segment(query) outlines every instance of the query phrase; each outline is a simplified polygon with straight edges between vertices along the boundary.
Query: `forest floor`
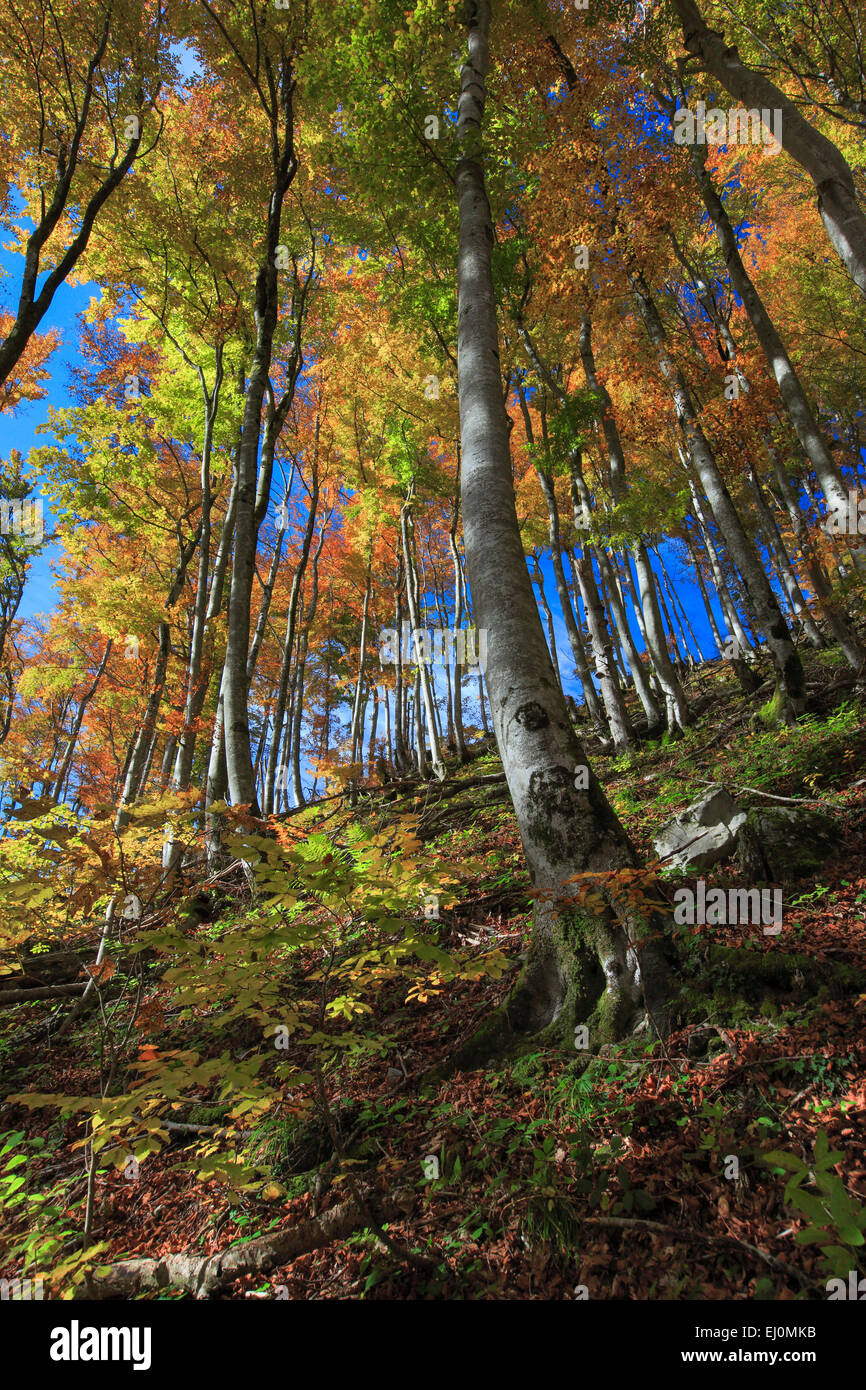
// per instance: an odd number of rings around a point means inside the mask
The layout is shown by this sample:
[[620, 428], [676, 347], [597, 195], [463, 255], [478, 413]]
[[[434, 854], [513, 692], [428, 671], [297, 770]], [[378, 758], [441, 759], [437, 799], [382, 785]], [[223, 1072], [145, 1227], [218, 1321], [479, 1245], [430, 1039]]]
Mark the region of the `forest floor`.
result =
[[[664, 1045], [633, 1040], [591, 1056], [528, 1048], [514, 1058], [491, 1058], [482, 1071], [447, 1073], [447, 1060], [508, 992], [528, 941], [532, 910], [515, 821], [502, 785], [488, 780], [500, 769], [495, 753], [483, 752], [440, 787], [363, 790], [350, 816], [380, 826], [399, 813], [416, 815], [418, 840], [455, 879], [453, 900], [429, 926], [440, 948], [470, 962], [498, 948], [508, 965], [503, 973], [449, 982], [430, 972], [409, 997], [399, 979], [364, 988], [363, 1034], [377, 1045], [351, 1049], [327, 1067], [327, 1101], [344, 1156], [335, 1162], [315, 1077], [305, 1072], [248, 1131], [231, 1133], [232, 1161], [258, 1164], [253, 1183], [208, 1176], [188, 1146], [209, 1134], [176, 1130], [131, 1173], [107, 1163], [97, 1167], [91, 1202], [98, 1264], [183, 1251], [200, 1257], [282, 1231], [335, 1209], [351, 1192], [409, 1190], [404, 1212], [387, 1223], [388, 1245], [365, 1226], [295, 1258], [224, 1282], [218, 1297], [240, 1299], [825, 1299], [830, 1275], [862, 1274], [866, 1174], [866, 709], [833, 656], [807, 654], [811, 712], [795, 729], [768, 730], [756, 715], [769, 690], [747, 702], [720, 663], [692, 673], [688, 695], [704, 708], [685, 737], [613, 760], [586, 743], [595, 771], [641, 853], [652, 859], [652, 834], [712, 782], [722, 782], [744, 807], [775, 804], [762, 793], [816, 803], [838, 824], [838, 849], [817, 878], [783, 883], [783, 931], [767, 937], [759, 926], [680, 929], [681, 1024]], [[6, 1102], [0, 1129], [26, 1135], [25, 1202], [0, 1208], [10, 1251], [28, 1222], [57, 1238], [41, 1269], [55, 1297], [65, 1292], [50, 1274], [80, 1237], [86, 1192], [81, 1115]], [[209, 1027], [209, 1007], [171, 1008], [165, 981], [154, 975], [138, 1004], [135, 1041], [140, 1063], [195, 1047], [197, 1056], [261, 1057], [263, 1076], [296, 1057], [261, 1041], [261, 1027], [242, 1014], [220, 1032]], [[3, 1091], [89, 1096], [99, 1082], [98, 1034], [87, 1017], [54, 1044], [15, 1045], [20, 1030], [56, 1006], [36, 1002], [0, 1014]], [[231, 1107], [216, 1087], [201, 1083], [169, 1110], [190, 1125], [224, 1125]], [[222, 877], [216, 921], [193, 928], [209, 941], [226, 915], [256, 920], [242, 873]], [[276, 985], [294, 999], [322, 952], [307, 945], [294, 954]], [[302, 824], [332, 833], [347, 809], [338, 799], [309, 809]], [[702, 875], [708, 885], [738, 882], [732, 861]], [[2, 1259], [0, 1274], [19, 1273], [22, 1257]], [[165, 1299], [189, 1296], [171, 1287], [143, 1295]], [[467, 789], [441, 800], [459, 778]]]

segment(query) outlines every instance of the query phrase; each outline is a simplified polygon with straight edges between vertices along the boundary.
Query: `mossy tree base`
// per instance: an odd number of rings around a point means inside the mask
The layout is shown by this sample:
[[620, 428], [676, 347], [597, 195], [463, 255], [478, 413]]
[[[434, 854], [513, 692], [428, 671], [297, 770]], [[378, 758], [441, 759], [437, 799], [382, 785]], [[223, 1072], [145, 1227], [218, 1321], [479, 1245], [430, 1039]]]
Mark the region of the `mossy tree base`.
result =
[[636, 949], [623, 928], [610, 916], [596, 916], [571, 905], [567, 910], [546, 905], [537, 908], [535, 928], [529, 953], [518, 978], [507, 998], [448, 1062], [448, 1071], [477, 1069], [493, 1059], [543, 1047], [597, 1051], [603, 1044], [617, 1042], [636, 1032], [667, 1034], [672, 1014], [669, 960], [664, 958], [658, 944], [659, 924], [654, 922], [645, 945]]

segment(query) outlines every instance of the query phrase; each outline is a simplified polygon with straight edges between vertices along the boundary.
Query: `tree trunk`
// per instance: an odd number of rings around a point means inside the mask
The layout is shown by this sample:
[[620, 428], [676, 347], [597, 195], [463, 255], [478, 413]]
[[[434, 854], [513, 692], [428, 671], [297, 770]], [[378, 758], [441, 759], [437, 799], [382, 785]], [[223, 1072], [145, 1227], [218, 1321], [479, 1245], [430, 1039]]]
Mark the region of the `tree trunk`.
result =
[[866, 218], [857, 200], [854, 178], [850, 167], [837, 146], [806, 120], [796, 103], [763, 74], [748, 67], [740, 58], [736, 47], [727, 45], [723, 35], [709, 29], [693, 0], [673, 0], [673, 6], [682, 24], [684, 46], [721, 85], [746, 108], [781, 112], [781, 143], [784, 150], [803, 167], [813, 180], [818, 196], [818, 208], [831, 243], [862, 294], [866, 297]]
[[668, 1023], [669, 980], [658, 942], [644, 939], [652, 921], [638, 922], [613, 880], [603, 908], [581, 906], [572, 880], [575, 873], [635, 866], [637, 855], [586, 762], [552, 666], [525, 559], [515, 502], [508, 425], [503, 401], [491, 256], [494, 237], [483, 172], [481, 131], [486, 90], [490, 9], [488, 0], [470, 0], [467, 19], [468, 56], [462, 70], [458, 117], [459, 156], [456, 173], [459, 214], [458, 289], [458, 384], [462, 460], [461, 481], [467, 566], [476, 623], [489, 632], [486, 677], [496, 738], [538, 902], [530, 950], [520, 979], [491, 1034], [475, 1042], [483, 1060], [502, 1031], [550, 1029], [556, 1036], [570, 1038], [576, 1025], [589, 1022], [596, 1036], [618, 1037], [646, 1019], [663, 1033]]
[[247, 667], [250, 637], [251, 600], [258, 531], [264, 511], [258, 477], [263, 403], [268, 384], [280, 299], [276, 261], [283, 201], [297, 170], [294, 146], [293, 79], [290, 61], [284, 59], [270, 114], [272, 126], [273, 185], [269, 201], [263, 260], [259, 268], [254, 299], [256, 343], [245, 396], [238, 468], [234, 548], [229, 598], [227, 643], [224, 664], [224, 736], [229, 789], [233, 805], [249, 804], [254, 815], [258, 813], [249, 731]]
[[[464, 583], [456, 535], [459, 513], [459, 490], [454, 506], [449, 534], [449, 544], [453, 560], [455, 598], [454, 621], [455, 630], [459, 631], [462, 627], [464, 611]], [[464, 667], [456, 654], [455, 659], [453, 683], [453, 716], [456, 753], [461, 764], [466, 762], [465, 738], [463, 725], [462, 694]]]
[[109, 639], [92, 684], [79, 702], [57, 777], [51, 782], [43, 788], [43, 795], [52, 796], [52, 788], [56, 789], [58, 800], [71, 768], [72, 760], [87, 706], [95, 694], [111, 653], [113, 642]]
[[689, 453], [714, 516], [725, 537], [726, 544], [741, 575], [771, 653], [786, 717], [794, 720], [805, 709], [805, 690], [802, 664], [757, 552], [747, 536], [700, 423], [681, 369], [675, 365], [668, 354], [665, 331], [643, 274], [633, 273], [630, 277], [639, 311], [658, 358], [660, 369], [668, 385]]
[[[439, 780], [445, 779], [446, 771], [439, 742], [432, 684], [428, 663], [418, 657], [417, 649], [420, 626], [419, 598], [413, 550], [414, 531], [411, 518], [412, 498], [414, 490], [413, 484], [401, 511], [401, 533], [406, 579], [407, 599], [417, 661], [416, 698], [419, 686], [424, 705], [434, 773]], [[416, 716], [416, 729], [421, 730], [420, 711]], [[426, 763], [419, 767], [420, 776], [426, 776]]]
[[302, 585], [308, 561], [315, 526], [319, 495], [318, 467], [314, 459], [311, 481], [309, 508], [297, 567], [293, 578], [286, 621], [286, 634], [282, 654], [280, 675], [274, 707], [274, 726], [266, 773], [263, 812], [267, 815], [274, 810], [274, 790], [285, 718], [291, 663], [294, 650], [295, 632]]
[[536, 553], [530, 557], [534, 566], [533, 580], [537, 587], [540, 605], [545, 617], [548, 634], [548, 644], [555, 673], [559, 684], [562, 689], [562, 682], [556, 645], [555, 633], [552, 615], [545, 593], [543, 572]]

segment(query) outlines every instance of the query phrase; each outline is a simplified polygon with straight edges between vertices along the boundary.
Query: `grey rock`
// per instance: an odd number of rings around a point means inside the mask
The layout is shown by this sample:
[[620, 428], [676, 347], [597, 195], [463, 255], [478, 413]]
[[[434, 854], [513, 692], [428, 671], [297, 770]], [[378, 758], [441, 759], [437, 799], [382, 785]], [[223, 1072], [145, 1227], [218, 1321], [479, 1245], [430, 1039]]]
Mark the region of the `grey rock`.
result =
[[711, 867], [729, 856], [735, 848], [738, 834], [746, 819], [745, 814], [721, 784], [712, 784], [703, 796], [665, 824], [653, 841], [656, 852], [666, 867], [680, 867], [701, 871]]
[[738, 859], [744, 875], [755, 882], [776, 882], [814, 874], [839, 847], [839, 831], [832, 819], [821, 812], [806, 807], [759, 807], [751, 809], [739, 834]]

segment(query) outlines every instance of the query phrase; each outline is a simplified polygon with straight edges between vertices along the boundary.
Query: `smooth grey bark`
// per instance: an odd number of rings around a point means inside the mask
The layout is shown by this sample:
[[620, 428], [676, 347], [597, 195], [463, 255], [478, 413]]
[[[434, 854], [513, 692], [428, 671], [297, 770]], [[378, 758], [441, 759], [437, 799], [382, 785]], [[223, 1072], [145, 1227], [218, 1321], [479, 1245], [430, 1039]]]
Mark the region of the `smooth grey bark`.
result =
[[[412, 506], [414, 491], [413, 482], [401, 510], [401, 537], [403, 558], [406, 575], [406, 588], [409, 617], [416, 649], [417, 672], [416, 687], [416, 701], [420, 690], [425, 713], [434, 774], [440, 781], [446, 777], [446, 771], [439, 740], [431, 676], [428, 662], [419, 659], [417, 650], [418, 644], [417, 635], [421, 628], [419, 594], [414, 552], [414, 527], [412, 517]], [[419, 752], [419, 775], [426, 776], [426, 763]], [[416, 730], [421, 731], [420, 711], [416, 711]]]
[[222, 818], [210, 808], [215, 804], [224, 800], [227, 788], [227, 776], [224, 737], [224, 693], [225, 671], [223, 671], [217, 698], [209, 761], [206, 778], [205, 803], [206, 808], [205, 823], [206, 848], [209, 871], [213, 872], [222, 854]]
[[164, 620], [159, 625], [157, 656], [151, 687], [142, 721], [133, 745], [132, 755], [128, 763], [124, 784], [114, 821], [116, 833], [120, 834], [129, 822], [128, 807], [135, 799], [138, 794], [147, 760], [165, 685], [170, 647], [170, 627]]
[[[661, 715], [633, 640], [610, 561], [603, 546], [586, 544], [583, 548], [583, 564], [578, 562], [577, 574], [596, 657], [602, 656], [598, 674], [607, 669], [611, 671], [612, 687], [606, 694], [605, 679], [601, 676], [602, 690], [616, 748], [629, 747], [632, 737], [631, 724], [620, 688], [610, 663], [610, 639], [604, 606], [600, 600], [592, 566], [593, 558], [598, 565], [600, 581], [607, 591], [608, 604], [613, 620], [611, 626], [614, 642], [618, 633], [627, 648], [632, 680], [647, 717], [650, 729], [661, 723]], [[592, 517], [591, 499], [582, 468], [582, 456], [579, 450], [573, 450], [570, 456], [571, 494], [574, 524], [577, 529]], [[612, 715], [607, 700], [616, 712]]]
[[[350, 747], [350, 761], [353, 765], [361, 760], [358, 750], [362, 745], [363, 724], [362, 717], [362, 694], [364, 685], [368, 620], [372, 581], [372, 554], [368, 558], [360, 632], [358, 669], [353, 700], [349, 739]], [[357, 787], [357, 780], [353, 780], [353, 786]], [[359, 767], [359, 778], [362, 771]]]
[[[187, 670], [187, 678], [182, 731], [174, 741], [174, 765], [170, 780], [175, 791], [186, 791], [190, 784], [196, 740], [194, 725], [203, 707], [208, 687], [202, 672], [204, 645], [209, 619], [208, 578], [211, 556], [212, 508], [213, 501], [210, 470], [214, 435], [224, 371], [223, 346], [221, 342], [216, 348], [214, 384], [208, 389], [203, 370], [197, 369], [203, 396], [205, 416], [200, 468], [201, 506], [201, 526], [195, 600]], [[169, 827], [163, 847], [163, 868], [170, 871], [177, 865], [182, 850]], [[221, 547], [224, 558], [220, 558], [219, 582], [221, 586], [227, 560], [227, 544]], [[169, 782], [169, 768], [167, 764], [164, 770], [164, 786]]]
[[668, 638], [676, 654], [676, 661], [679, 666], [686, 667], [692, 664], [688, 650], [684, 645], [682, 631], [674, 622], [665, 597], [664, 576], [658, 587], [658, 596], [665, 626], [668, 634]]
[[728, 549], [741, 575], [772, 657], [786, 718], [795, 719], [805, 709], [805, 690], [802, 664], [775, 595], [754, 546], [746, 533], [697, 416], [690, 392], [681, 369], [672, 361], [667, 348], [666, 334], [648, 285], [640, 272], [632, 272], [630, 279], [639, 312], [656, 353], [661, 372], [668, 386], [687, 448], [714, 516], [724, 535]]
[[614, 631], [618, 635], [625, 651], [630, 677], [647, 718], [649, 731], [654, 730], [663, 723], [662, 713], [652, 689], [631, 630], [624, 599], [615, 567], [603, 546], [595, 546], [595, 552], [606, 591], [608, 606], [612, 614]]
[[724, 641], [712, 608], [704, 577], [699, 553], [691, 532], [686, 529], [685, 536], [687, 545], [695, 572], [700, 593], [716, 647], [720, 655], [724, 652]]
[[282, 651], [280, 674], [273, 714], [273, 731], [266, 772], [263, 809], [265, 816], [274, 811], [274, 792], [288, 696], [290, 671], [294, 647], [297, 618], [301, 590], [310, 552], [315, 527], [319, 496], [318, 460], [314, 452], [311, 468], [310, 499], [298, 563], [293, 577], [286, 620], [286, 633]]
[[573, 572], [580, 592], [589, 631], [595, 667], [594, 675], [598, 678], [613, 745], [618, 753], [633, 745], [634, 737], [615, 663], [612, 639], [604, 607], [599, 594], [593, 564], [593, 548], [586, 545], [580, 554], [575, 547], [569, 551]]
[[[594, 683], [574, 611], [563, 562], [559, 512], [553, 479], [540, 467], [536, 465], [536, 472], [547, 509], [549, 546], [559, 602], [577, 674], [583, 688], [584, 700], [599, 737], [605, 742], [612, 738], [607, 715], [603, 709]], [[518, 383], [518, 394], [528, 440], [531, 446], [536, 442], [522, 383]], [[524, 334], [524, 341], [528, 342], [528, 335]]]
[[94, 696], [106, 667], [114, 643], [109, 639], [93, 681], [78, 703], [76, 713], [56, 778], [43, 789], [43, 795], [51, 797], [53, 789], [56, 789], [58, 799], [69, 774], [75, 749], [87, 707]]
[[300, 753], [306, 664], [309, 644], [309, 634], [317, 611], [319, 591], [319, 563], [331, 514], [329, 511], [323, 521], [317, 546], [311, 565], [312, 576], [311, 595], [303, 617], [295, 676], [295, 705], [292, 723], [289, 758], [295, 807], [304, 805], [304, 798], [300, 765]]
[[405, 693], [404, 672], [402, 656], [403, 610], [402, 592], [405, 574], [405, 569], [401, 553], [398, 558], [397, 575], [394, 591], [395, 627], [397, 635], [395, 674], [394, 746], [394, 768], [400, 773], [407, 772], [411, 765], [411, 759], [408, 749], [405, 714]]
[[[589, 631], [596, 669], [594, 673], [598, 679], [615, 749], [621, 753], [633, 744], [633, 731], [614, 662], [612, 640], [605, 611], [599, 593], [593, 566], [594, 546], [585, 543], [579, 556], [575, 546], [570, 552], [572, 567], [580, 592]], [[589, 517], [591, 513], [591, 502], [582, 471], [582, 455], [580, 449], [573, 449], [569, 457], [571, 501], [575, 523], [579, 527], [581, 517]]]
[[803, 560], [804, 570], [814, 591], [822, 612], [849, 665], [858, 672], [863, 669], [864, 647], [845, 610], [835, 599], [831, 584], [818, 555], [804, 515], [798, 504], [797, 493], [780, 461], [774, 455], [773, 460], [774, 472], [783, 504], [787, 511], [793, 534]]
[[[224, 735], [228, 781], [232, 804], [248, 804], [255, 815], [259, 810], [252, 761], [249, 725], [247, 665], [249, 653], [252, 591], [258, 531], [267, 505], [267, 492], [263, 503], [259, 466], [259, 449], [262, 431], [262, 410], [269, 378], [280, 299], [276, 260], [283, 202], [297, 170], [294, 140], [294, 80], [291, 58], [284, 51], [277, 71], [265, 60], [270, 88], [269, 110], [273, 178], [267, 217], [263, 257], [259, 267], [254, 298], [256, 341], [245, 395], [237, 473], [237, 500], [232, 568], [229, 595], [227, 641], [224, 662]], [[290, 397], [280, 420], [270, 421], [269, 442], [273, 444], [290, 406]], [[295, 360], [295, 381], [300, 364]], [[290, 393], [295, 388], [290, 373]]]
[[[542, 470], [536, 469], [548, 512], [549, 526], [549, 544], [558, 597], [578, 677], [583, 688], [585, 703], [598, 733], [605, 743], [611, 740], [610, 711], [602, 686], [603, 709], [592, 677], [592, 673], [574, 612], [569, 586], [564, 567], [558, 508], [553, 481]], [[601, 664], [595, 652], [597, 666]]]
[[[457, 529], [459, 517], [459, 486], [455, 497], [451, 523], [449, 530], [449, 545], [452, 557], [454, 580], [454, 627], [459, 631], [462, 627], [465, 597], [463, 574], [457, 542]], [[457, 755], [461, 763], [466, 762], [465, 736], [463, 722], [462, 699], [464, 667], [459, 659], [455, 659], [453, 685], [453, 715], [455, 746]]]
[[[646, 941], [647, 929], [659, 930], [659, 922], [639, 921], [613, 882], [607, 889], [605, 909], [581, 907], [573, 882], [574, 873], [632, 867], [638, 860], [634, 849], [587, 764], [553, 668], [525, 560], [515, 502], [508, 425], [503, 397], [491, 255], [494, 238], [484, 174], [481, 136], [486, 89], [490, 11], [488, 0], [471, 0], [467, 10], [468, 54], [462, 69], [458, 116], [459, 157], [455, 171], [459, 214], [458, 285], [458, 388], [461, 434], [461, 477], [467, 571], [476, 623], [488, 633], [486, 679], [495, 734], [538, 903], [530, 948], [521, 976], [503, 1012], [473, 1049], [484, 1060], [501, 1032], [551, 1029], [558, 1037], [569, 1036], [576, 1025], [591, 1021], [597, 1035], [619, 1036], [644, 1019], [666, 1032], [669, 1014], [669, 981], [658, 941]], [[577, 772], [586, 766], [588, 786]]]
[[488, 721], [486, 701], [483, 674], [479, 668], [477, 679], [479, 707], [483, 732], [486, 737], [490, 737], [491, 732]]
[[379, 688], [371, 684], [371, 692], [373, 700], [373, 711], [370, 723], [370, 731], [368, 740], [367, 759], [368, 774], [371, 778], [374, 772], [376, 760], [376, 736], [378, 725], [380, 706]]
[[709, 561], [713, 582], [717, 592], [728, 631], [732, 636], [740, 656], [744, 660], [751, 656], [752, 646], [730, 593], [717, 547], [712, 534], [703, 499], [693, 479], [690, 474], [688, 479], [695, 519]]
[[412, 705], [410, 717], [412, 730], [414, 734], [415, 758], [416, 771], [421, 779], [426, 777], [427, 768], [426, 759], [426, 747], [424, 729], [424, 720], [422, 713], [421, 664], [417, 663], [415, 670]]
[[637, 577], [646, 635], [647, 646], [665, 701], [668, 722], [672, 729], [684, 729], [692, 721], [686, 698], [669, 653], [665, 637], [655, 577], [645, 541], [641, 539], [635, 545], [633, 555]]
[[781, 111], [781, 146], [812, 178], [818, 197], [818, 209], [830, 241], [861, 293], [866, 297], [866, 219], [858, 201], [852, 170], [837, 146], [804, 118], [795, 102], [762, 73], [748, 67], [740, 58], [737, 48], [726, 43], [723, 34], [710, 30], [693, 0], [671, 0], [682, 25], [684, 46], [723, 87], [745, 107]]
[[829, 506], [846, 505], [847, 492], [793, 363], [753, 281], [747, 272], [740, 253], [736, 234], [698, 146], [692, 146], [689, 153], [694, 176], [715, 229], [716, 236], [732, 284], [743, 303], [768, 364], [774, 376], [790, 420], [804, 451], [815, 471]]
[[749, 483], [755, 500], [759, 519], [770, 549], [777, 559], [781, 580], [793, 611], [802, 626], [804, 634], [812, 647], [817, 650], [823, 649], [826, 645], [807, 605], [777, 523], [768, 505], [757, 469], [752, 465], [748, 470]]
[[268, 621], [275, 586], [282, 558], [282, 551], [285, 528], [281, 522], [277, 530], [276, 539], [267, 576], [263, 582], [258, 576], [262, 592], [258, 617], [247, 660], [247, 679], [248, 685], [252, 682]]
[[704, 659], [702, 650], [689, 620], [684, 606], [679, 598], [676, 587], [672, 581], [659, 549], [654, 547], [656, 558], [671, 604], [671, 609], [679, 628], [683, 647], [687, 654], [691, 657], [691, 650], [688, 639], [690, 636], [696, 659], [695, 664], [700, 664]]
[[638, 597], [631, 568], [630, 552], [627, 548], [619, 552], [612, 548], [611, 553], [612, 561], [618, 580], [620, 595], [624, 606], [630, 600], [641, 638], [648, 651], [647, 632], [641, 603]]
[[[586, 547], [591, 561], [595, 557], [603, 584], [606, 578], [611, 602], [614, 632], [618, 631], [626, 645], [633, 682], [651, 728], [660, 723], [661, 716], [631, 635], [625, 612], [607, 555], [601, 546]], [[631, 739], [630, 723], [621, 696], [617, 697], [618, 683], [607, 689], [602, 679], [602, 692], [615, 745], [619, 748], [627, 747]], [[608, 666], [608, 647], [604, 640], [605, 622], [597, 623], [598, 604], [593, 573], [589, 591], [585, 594], [579, 573], [584, 607], [588, 617], [594, 652], [602, 670]], [[573, 450], [570, 459], [571, 489], [574, 523], [578, 528], [590, 511], [589, 493], [584, 481], [579, 450]], [[608, 444], [612, 491], [622, 493], [624, 464], [615, 425], [611, 435], [605, 422], [605, 439]], [[520, 319], [521, 336], [531, 360], [564, 405], [566, 400], [565, 394], [542, 362], [528, 330]], [[610, 407], [609, 397], [597, 380], [589, 336], [581, 327], [581, 351], [588, 383], [598, 394], [601, 401]], [[521, 403], [528, 423], [528, 415], [521, 390]], [[590, 605], [594, 605], [595, 621], [590, 619]], [[601, 645], [596, 646], [596, 631]]]
[[562, 681], [558, 658], [553, 620], [551, 611], [546, 598], [543, 572], [539, 561], [537, 551], [528, 557], [534, 567], [533, 580], [537, 587], [540, 606], [544, 614], [548, 633], [548, 645], [557, 679], [562, 689]]
[[[761, 684], [759, 678], [741, 653], [746, 649], [736, 644], [733, 653], [726, 656], [726, 642], [719, 629], [709, 596], [701, 562], [695, 530], [705, 544], [706, 536], [696, 521], [694, 532], [687, 527], [684, 531], [684, 538], [691, 557], [702, 599], [716, 646], [721, 658], [729, 661], [744, 694], [749, 695]], [[715, 576], [718, 566], [714, 553], [710, 561], [711, 573]], [[721, 593], [717, 587], [717, 592], [721, 601]], [[705, 546], [709, 557], [711, 551]], [[723, 612], [727, 611], [722, 603]]]

